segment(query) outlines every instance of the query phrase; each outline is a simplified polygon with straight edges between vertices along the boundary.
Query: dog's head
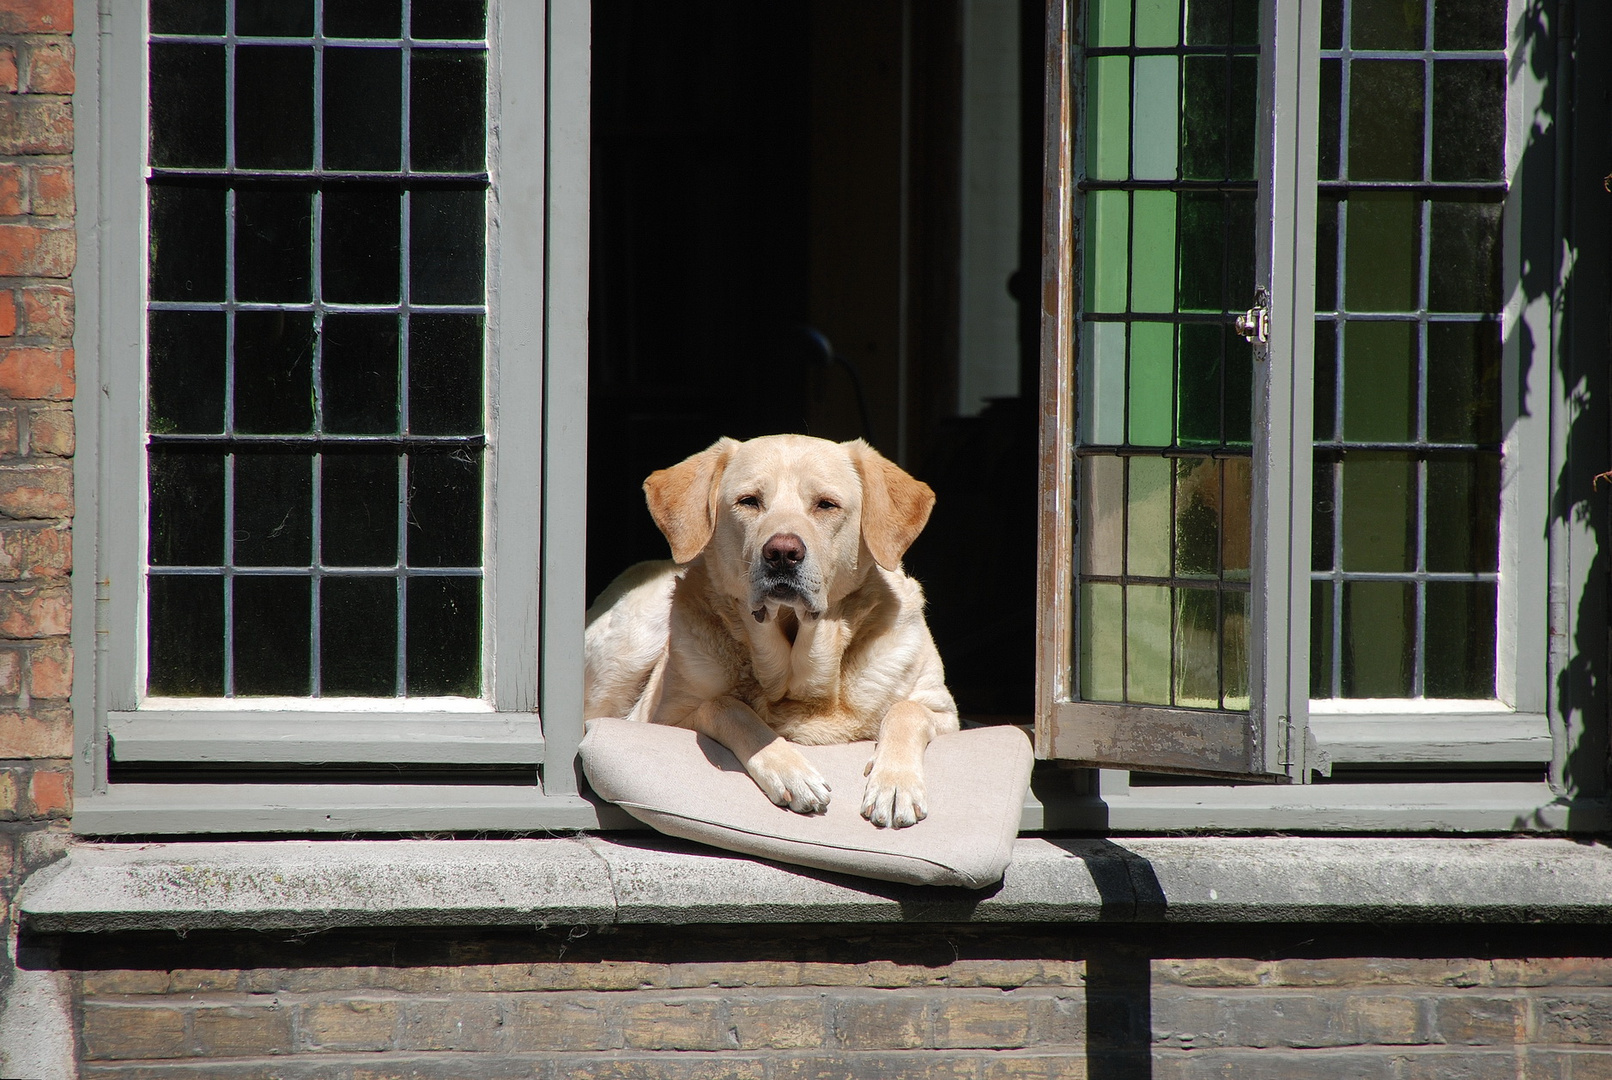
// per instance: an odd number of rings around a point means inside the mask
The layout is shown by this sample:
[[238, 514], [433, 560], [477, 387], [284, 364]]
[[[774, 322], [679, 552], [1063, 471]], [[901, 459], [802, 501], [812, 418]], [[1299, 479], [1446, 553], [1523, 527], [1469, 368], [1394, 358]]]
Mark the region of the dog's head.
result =
[[758, 621], [781, 606], [794, 607], [803, 617], [814, 618], [862, 583], [871, 561], [893, 571], [927, 521], [935, 499], [932, 491], [860, 440], [838, 444], [811, 437], [780, 434], [741, 442], [725, 438], [673, 467], [654, 472], [644, 484], [650, 512], [671, 545], [674, 560], [684, 564], [703, 554], [714, 583], [723, 591], [747, 603]]

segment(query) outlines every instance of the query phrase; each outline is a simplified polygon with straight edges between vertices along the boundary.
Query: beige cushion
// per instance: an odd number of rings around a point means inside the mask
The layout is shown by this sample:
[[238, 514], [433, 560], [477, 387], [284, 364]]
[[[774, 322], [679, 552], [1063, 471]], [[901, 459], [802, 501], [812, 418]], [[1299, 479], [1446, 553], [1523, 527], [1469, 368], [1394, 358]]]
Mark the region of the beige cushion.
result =
[[830, 783], [833, 794], [827, 813], [805, 816], [771, 804], [726, 747], [686, 729], [614, 719], [592, 720], [579, 752], [593, 790], [660, 832], [764, 858], [889, 881], [979, 888], [1000, 880], [1010, 859], [1034, 756], [1025, 734], [1013, 727], [979, 728], [941, 736], [929, 746], [925, 759], [928, 818], [907, 829], [881, 829], [864, 820], [859, 812], [872, 743], [798, 747]]

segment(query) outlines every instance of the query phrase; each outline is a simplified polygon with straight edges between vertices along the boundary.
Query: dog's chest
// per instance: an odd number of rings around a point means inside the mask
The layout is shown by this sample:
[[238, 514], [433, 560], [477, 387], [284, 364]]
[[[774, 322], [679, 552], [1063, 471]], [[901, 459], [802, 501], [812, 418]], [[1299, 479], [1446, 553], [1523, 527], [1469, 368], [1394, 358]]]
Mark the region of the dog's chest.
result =
[[779, 608], [760, 624], [740, 604], [723, 599], [702, 607], [690, 606], [686, 623], [681, 648], [674, 648], [670, 658], [681, 679], [697, 698], [710, 699], [730, 694], [749, 705], [764, 722], [789, 740], [807, 744], [830, 744], [875, 737], [882, 717], [893, 700], [886, 678], [869, 675], [868, 654], [888, 621], [870, 617], [870, 604], [842, 604], [839, 611], [814, 619], [800, 619], [791, 608]]
[[755, 685], [761, 695], [750, 704], [771, 727], [792, 741], [807, 744], [828, 744], [875, 737], [887, 702], [872, 700], [879, 695], [850, 694], [851, 687], [861, 685], [844, 666], [848, 659], [855, 666], [860, 651], [851, 647], [855, 629], [843, 620], [826, 617], [794, 626], [787, 623], [771, 636], [754, 634], [751, 656]]
[[799, 621], [792, 610], [782, 609], [764, 624], [752, 624], [744, 628], [752, 672], [764, 695], [770, 702], [791, 699], [804, 703], [832, 701], [838, 697], [840, 686], [840, 662], [851, 631], [843, 619], [828, 617]]

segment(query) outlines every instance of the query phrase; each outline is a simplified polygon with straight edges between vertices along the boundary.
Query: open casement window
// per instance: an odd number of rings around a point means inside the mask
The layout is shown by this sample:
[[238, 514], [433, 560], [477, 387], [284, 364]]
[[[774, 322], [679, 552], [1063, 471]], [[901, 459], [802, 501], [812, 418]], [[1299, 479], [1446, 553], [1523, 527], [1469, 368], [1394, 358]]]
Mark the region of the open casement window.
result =
[[[580, 672], [580, 545], [544, 519], [581, 519], [580, 380], [551, 377], [548, 350], [585, 351], [585, 293], [544, 280], [545, 259], [586, 261], [586, 205], [583, 155], [553, 155], [553, 140], [586, 132], [587, 5], [411, 0], [356, 6], [324, 0], [156, 0], [117, 11], [102, 53], [100, 185], [108, 223], [100, 251], [107, 325], [97, 439], [99, 664], [93, 665], [94, 741], [82, 759], [76, 826], [83, 833], [528, 828], [595, 823], [575, 790], [580, 694]], [[576, 70], [544, 71], [548, 34], [565, 39]], [[539, 634], [547, 618], [573, 633]]]
[[1518, 300], [1526, 107], [1540, 107], [1521, 56], [1531, 24], [1503, 0], [1421, 0], [1409, 5], [1347, 0], [1090, 0], [1052, 7], [1049, 24], [1047, 237], [1044, 276], [1042, 565], [1038, 750], [1042, 756], [1115, 768], [1308, 782], [1333, 764], [1533, 767], [1551, 761], [1545, 630], [1548, 410], [1518, 404], [1544, 401], [1550, 334], [1520, 332]]
[[[1058, 495], [1044, 509], [1041, 702], [1037, 744], [1042, 755], [1108, 766], [1260, 777], [1302, 775], [1303, 702], [1296, 703], [1287, 628], [1294, 620], [1294, 534], [1306, 531], [1292, 514], [1306, 476], [1292, 466], [1295, 354], [1306, 352], [1311, 331], [1292, 299], [1309, 281], [1293, 250], [1309, 216], [1298, 203], [1300, 127], [1316, 113], [1299, 98], [1300, 39], [1297, 8], [1261, 12], [1258, 4], [1093, 0], [1059, 29], [1067, 69], [1053, 76], [1064, 98], [1050, 113], [1065, 120], [1051, 154], [1048, 273], [1056, 305], [1043, 340], [1052, 375], [1044, 381], [1044, 484]], [[1251, 342], [1238, 333], [1234, 314], [1252, 308]]]

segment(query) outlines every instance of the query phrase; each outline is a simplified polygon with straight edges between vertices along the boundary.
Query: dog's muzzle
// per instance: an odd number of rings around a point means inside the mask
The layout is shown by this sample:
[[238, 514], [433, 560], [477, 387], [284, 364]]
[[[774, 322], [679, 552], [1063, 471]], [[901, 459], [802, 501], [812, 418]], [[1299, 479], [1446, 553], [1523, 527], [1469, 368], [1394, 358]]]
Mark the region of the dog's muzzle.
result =
[[782, 606], [796, 607], [805, 617], [815, 619], [821, 615], [822, 609], [818, 596], [822, 585], [801, 539], [793, 534], [775, 534], [764, 546], [751, 572], [751, 613], [758, 623], [765, 622], [768, 612]]
[[753, 577], [751, 595], [752, 616], [759, 622], [765, 622], [769, 612], [785, 606], [796, 607], [806, 618], [817, 619], [823, 610], [813, 594], [817, 591], [808, 587], [793, 575], [787, 576], [769, 574], [758, 574]]

